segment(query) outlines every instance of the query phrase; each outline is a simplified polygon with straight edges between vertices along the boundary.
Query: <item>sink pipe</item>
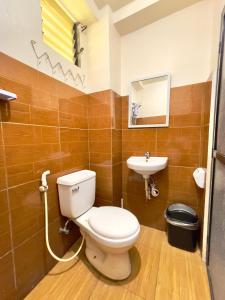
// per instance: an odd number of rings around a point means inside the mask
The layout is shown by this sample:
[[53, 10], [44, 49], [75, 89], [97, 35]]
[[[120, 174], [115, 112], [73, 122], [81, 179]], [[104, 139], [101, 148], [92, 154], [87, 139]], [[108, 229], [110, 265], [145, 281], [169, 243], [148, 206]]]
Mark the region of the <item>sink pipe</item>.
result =
[[[153, 176], [149, 176], [149, 177], [146, 176], [144, 177], [145, 181], [145, 188], [146, 200], [150, 200], [153, 197], [158, 197], [159, 195], [159, 191], [156, 187], [156, 184], [155, 184]], [[151, 180], [152, 183], [148, 182]]]

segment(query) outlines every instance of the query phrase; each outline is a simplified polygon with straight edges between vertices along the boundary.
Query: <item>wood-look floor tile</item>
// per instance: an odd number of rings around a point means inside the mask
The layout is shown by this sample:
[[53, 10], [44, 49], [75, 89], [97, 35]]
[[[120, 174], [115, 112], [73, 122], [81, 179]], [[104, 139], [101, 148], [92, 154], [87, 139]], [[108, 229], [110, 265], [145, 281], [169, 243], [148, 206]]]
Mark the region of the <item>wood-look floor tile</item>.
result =
[[105, 280], [103, 281], [100, 279], [91, 296], [89, 299], [92, 300], [97, 300], [101, 299], [108, 300], [139, 300], [144, 299], [138, 296], [124, 288], [116, 284], [111, 284], [113, 283], [109, 280]]
[[136, 249], [134, 248], [130, 251], [132, 264], [132, 273], [130, 277], [126, 280], [120, 282], [121, 286], [127, 289], [137, 295], [145, 299], [154, 299], [155, 293], [155, 287], [157, 283], [157, 279], [158, 269], [162, 239], [164, 237], [164, 233], [159, 231], [153, 231], [149, 232], [149, 228], [142, 226], [142, 232], [140, 238], [136, 244]]
[[[26, 298], [26, 300], [37, 299], [54, 299], [61, 300], [59, 299], [72, 300], [84, 300], [89, 299], [93, 291], [97, 284], [98, 279], [98, 275], [94, 275], [90, 270], [91, 266], [87, 263], [86, 265], [82, 260], [75, 259], [73, 261], [56, 265], [42, 281], [38, 285]], [[68, 256], [74, 253], [70, 251]], [[61, 286], [62, 288], [58, 288]]]
[[[208, 282], [205, 268], [200, 256], [199, 252], [191, 253], [170, 246], [167, 242], [165, 233], [145, 226], [141, 226], [141, 235], [134, 248], [131, 249], [132, 273], [128, 279], [121, 281], [114, 281], [106, 278], [96, 271], [87, 260], [83, 252], [80, 256], [80, 258], [68, 263], [58, 263], [49, 273], [26, 298], [26, 300], [46, 299], [85, 300], [97, 300], [101, 299], [108, 300], [139, 300], [143, 299], [148, 300], [210, 300]], [[68, 252], [67, 256], [74, 252], [78, 244], [72, 252]]]
[[205, 300], [210, 299], [209, 294], [209, 290], [207, 282], [206, 275], [202, 261], [198, 252], [192, 253], [178, 249], [169, 245], [166, 239], [163, 239], [158, 274], [156, 290], [155, 299], [177, 299], [181, 300], [186, 299], [193, 299], [195, 300], [200, 299]]

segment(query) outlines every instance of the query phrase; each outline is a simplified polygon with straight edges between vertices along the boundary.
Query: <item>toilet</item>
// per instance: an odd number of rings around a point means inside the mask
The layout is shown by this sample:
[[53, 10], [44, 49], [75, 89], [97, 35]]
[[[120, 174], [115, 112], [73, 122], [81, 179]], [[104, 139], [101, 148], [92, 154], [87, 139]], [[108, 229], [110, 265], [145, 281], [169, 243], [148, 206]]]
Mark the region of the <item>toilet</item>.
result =
[[60, 177], [57, 179], [60, 207], [62, 215], [73, 220], [75, 224], [79, 226], [80, 231], [86, 242], [86, 246], [85, 253], [88, 260], [98, 271], [107, 277], [116, 280], [121, 280], [127, 278], [131, 272], [131, 263], [128, 251], [139, 237], [140, 229], [140, 225], [137, 219], [132, 213], [125, 209], [117, 207], [111, 206], [94, 207], [96, 182], [96, 173], [89, 170], [83, 170]]

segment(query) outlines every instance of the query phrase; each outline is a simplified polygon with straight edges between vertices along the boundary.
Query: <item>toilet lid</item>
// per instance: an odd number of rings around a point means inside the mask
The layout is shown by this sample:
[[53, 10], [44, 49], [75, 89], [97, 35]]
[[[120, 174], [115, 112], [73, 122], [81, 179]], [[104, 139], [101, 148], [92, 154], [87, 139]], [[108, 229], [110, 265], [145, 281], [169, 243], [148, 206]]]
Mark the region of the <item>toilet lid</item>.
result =
[[128, 210], [117, 207], [108, 206], [104, 206], [97, 209], [95, 211], [90, 217], [88, 221], [91, 228], [98, 234], [105, 237], [115, 239], [128, 237], [133, 234], [137, 231], [139, 227], [139, 223], [136, 217], [130, 212]]

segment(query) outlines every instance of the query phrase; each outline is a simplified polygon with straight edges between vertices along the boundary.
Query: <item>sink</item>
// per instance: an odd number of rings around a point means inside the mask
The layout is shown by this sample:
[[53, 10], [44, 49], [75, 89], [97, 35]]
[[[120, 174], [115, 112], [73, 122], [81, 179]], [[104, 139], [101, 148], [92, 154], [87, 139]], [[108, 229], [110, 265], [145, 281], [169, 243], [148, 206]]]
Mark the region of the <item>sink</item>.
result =
[[129, 168], [140, 174], [146, 179], [151, 175], [152, 175], [165, 168], [166, 168], [168, 161], [168, 157], [152, 157], [150, 156], [147, 160], [145, 156], [131, 156], [127, 161], [128, 168]]

